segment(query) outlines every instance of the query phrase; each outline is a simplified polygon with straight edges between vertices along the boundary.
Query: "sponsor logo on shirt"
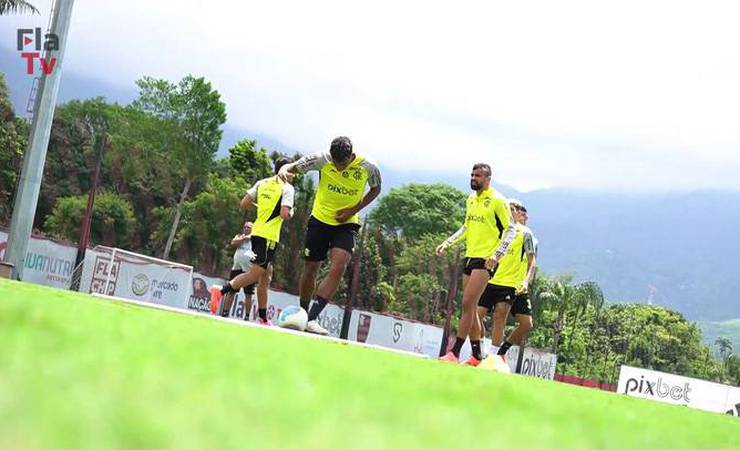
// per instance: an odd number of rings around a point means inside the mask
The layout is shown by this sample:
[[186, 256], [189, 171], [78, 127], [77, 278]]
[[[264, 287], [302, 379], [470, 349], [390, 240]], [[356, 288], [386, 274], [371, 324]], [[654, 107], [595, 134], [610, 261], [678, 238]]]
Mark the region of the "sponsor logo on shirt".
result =
[[341, 186], [338, 186], [330, 183], [328, 185], [328, 189], [333, 192], [344, 195], [351, 196], [355, 196], [360, 191], [357, 189], [349, 189], [345, 187]]

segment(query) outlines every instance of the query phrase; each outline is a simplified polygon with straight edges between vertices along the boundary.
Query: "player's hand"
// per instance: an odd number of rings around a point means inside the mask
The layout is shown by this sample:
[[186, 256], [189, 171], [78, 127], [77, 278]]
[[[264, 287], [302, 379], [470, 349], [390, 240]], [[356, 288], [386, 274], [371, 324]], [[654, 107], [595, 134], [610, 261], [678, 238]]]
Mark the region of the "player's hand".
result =
[[437, 256], [442, 256], [449, 245], [448, 246], [447, 242], [444, 242], [439, 245], [436, 248], [435, 252]]
[[488, 270], [493, 270], [498, 264], [498, 260], [495, 255], [490, 257], [486, 260], [486, 261], [485, 265]]
[[296, 174], [291, 172], [287, 172], [282, 180], [283, 181], [292, 184], [295, 179], [296, 175]]
[[355, 209], [351, 207], [352, 208], [345, 208], [338, 211], [335, 217], [335, 218], [338, 222], [343, 223], [350, 219], [352, 216], [356, 214], [356, 213]]
[[281, 167], [278, 172], [277, 176], [284, 182], [292, 182], [293, 176], [294, 176], [288, 169], [288, 164], [286, 164]]
[[518, 295], [526, 294], [528, 291], [528, 284], [525, 282], [524, 282], [517, 288], [516, 293]]

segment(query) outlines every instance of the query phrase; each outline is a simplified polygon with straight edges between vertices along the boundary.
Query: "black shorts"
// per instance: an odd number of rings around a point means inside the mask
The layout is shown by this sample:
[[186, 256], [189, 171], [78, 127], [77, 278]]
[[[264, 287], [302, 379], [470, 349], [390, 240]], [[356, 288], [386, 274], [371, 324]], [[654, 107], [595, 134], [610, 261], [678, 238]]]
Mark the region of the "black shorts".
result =
[[260, 266], [265, 269], [267, 269], [269, 265], [273, 260], [277, 243], [259, 236], [251, 236], [251, 247], [256, 256], [253, 261], [253, 264]]
[[505, 302], [510, 305], [514, 302], [516, 289], [512, 287], [496, 285], [488, 283], [478, 303], [478, 306], [487, 308], [489, 312], [493, 311], [497, 303]]
[[[245, 295], [253, 295], [255, 291], [255, 287], [256, 283], [254, 283], [243, 287], [243, 291]], [[229, 280], [232, 280], [237, 276], [244, 273], [242, 270], [237, 269], [231, 271], [229, 276]]]
[[351, 224], [329, 225], [311, 216], [308, 222], [306, 234], [304, 256], [307, 261], [322, 261], [326, 259], [329, 248], [341, 248], [352, 254], [354, 249], [357, 233], [360, 227], [360, 224]]
[[529, 296], [526, 292], [525, 294], [520, 294], [515, 296], [514, 302], [511, 309], [511, 315], [515, 316], [518, 314], [531, 316], [532, 314], [531, 302], [530, 301]]
[[495, 268], [493, 271], [486, 268], [486, 259], [482, 258], [465, 258], [463, 268], [463, 273], [468, 276], [472, 274], [472, 270], [481, 269], [487, 270], [489, 274], [489, 278], [493, 276], [495, 272]]

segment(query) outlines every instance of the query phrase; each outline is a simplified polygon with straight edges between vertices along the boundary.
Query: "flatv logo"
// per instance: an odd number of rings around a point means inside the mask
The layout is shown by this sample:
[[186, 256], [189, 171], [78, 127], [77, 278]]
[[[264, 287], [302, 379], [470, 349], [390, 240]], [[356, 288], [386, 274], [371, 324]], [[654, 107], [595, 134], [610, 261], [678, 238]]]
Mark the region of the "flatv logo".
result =
[[59, 51], [59, 39], [57, 35], [53, 33], [46, 33], [43, 40], [40, 28], [22, 28], [17, 30], [17, 49], [20, 53], [20, 57], [26, 60], [26, 73], [32, 76], [35, 72], [36, 66], [35, 61], [39, 60], [40, 69], [49, 76], [53, 71], [57, 64], [57, 57], [52, 57], [47, 60], [41, 56], [41, 50], [50, 51]]

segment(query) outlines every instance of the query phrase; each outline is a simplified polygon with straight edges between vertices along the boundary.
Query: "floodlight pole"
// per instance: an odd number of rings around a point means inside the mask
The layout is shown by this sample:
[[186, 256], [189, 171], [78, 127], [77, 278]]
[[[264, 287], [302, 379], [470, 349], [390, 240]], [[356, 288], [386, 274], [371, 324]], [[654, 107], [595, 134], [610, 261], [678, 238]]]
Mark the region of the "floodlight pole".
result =
[[43, 70], [36, 99], [28, 146], [25, 153], [13, 210], [5, 260], [15, 266], [14, 278], [22, 279], [23, 263], [28, 246], [33, 225], [48, 146], [53, 118], [60, 82], [64, 56], [74, 0], [56, 0], [51, 23], [50, 33], [57, 35], [59, 50], [45, 50], [44, 59], [50, 63], [54, 57], [57, 62], [48, 76]]

